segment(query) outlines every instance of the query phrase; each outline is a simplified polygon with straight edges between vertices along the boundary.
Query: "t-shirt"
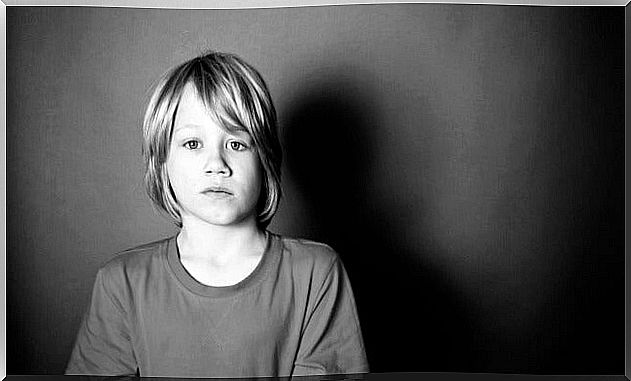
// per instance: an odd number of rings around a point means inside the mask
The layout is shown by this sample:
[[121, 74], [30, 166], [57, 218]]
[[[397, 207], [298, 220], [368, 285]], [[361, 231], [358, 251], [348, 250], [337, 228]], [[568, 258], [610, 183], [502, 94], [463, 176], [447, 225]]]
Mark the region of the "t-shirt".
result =
[[268, 233], [267, 247], [257, 266], [249, 276], [234, 285], [223, 287], [207, 286], [196, 281], [180, 263], [176, 236], [125, 251], [106, 263], [97, 273], [89, 307], [81, 326], [65, 374], [100, 375], [138, 375], [146, 377], [256, 377], [369, 372], [354, 299], [349, 281], [339, 256], [329, 246], [305, 240], [291, 239]]

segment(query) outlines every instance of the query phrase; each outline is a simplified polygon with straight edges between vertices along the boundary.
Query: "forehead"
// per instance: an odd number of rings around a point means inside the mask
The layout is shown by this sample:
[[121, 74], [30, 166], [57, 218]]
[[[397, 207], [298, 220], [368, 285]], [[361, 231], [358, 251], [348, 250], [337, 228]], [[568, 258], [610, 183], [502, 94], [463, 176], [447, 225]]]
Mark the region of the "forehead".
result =
[[197, 90], [193, 84], [189, 82], [184, 88], [178, 105], [175, 117], [175, 124], [176, 126], [193, 122], [199, 122], [205, 120], [211, 119], [211, 113], [200, 96]]
[[210, 124], [214, 125], [231, 134], [250, 134], [247, 129], [235, 122], [230, 123], [226, 111], [221, 109], [215, 110], [208, 108], [208, 102], [204, 101], [199, 92], [193, 83], [189, 82], [185, 86], [181, 95], [174, 121], [174, 133], [179, 128], [186, 126], [202, 126]]

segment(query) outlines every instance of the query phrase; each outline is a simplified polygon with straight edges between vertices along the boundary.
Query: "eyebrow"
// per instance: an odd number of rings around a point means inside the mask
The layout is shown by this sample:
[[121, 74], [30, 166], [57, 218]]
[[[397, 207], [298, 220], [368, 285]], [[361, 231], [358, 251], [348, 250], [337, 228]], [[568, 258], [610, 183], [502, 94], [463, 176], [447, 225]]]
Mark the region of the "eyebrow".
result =
[[[226, 127], [222, 127], [221, 129], [230, 135], [240, 137], [244, 137], [240, 135], [245, 135], [249, 138], [251, 138], [251, 134], [245, 127], [239, 126], [231, 126], [230, 128]], [[187, 124], [183, 125], [174, 125], [172, 133], [174, 135], [179, 132], [188, 130], [197, 131], [203, 127], [203, 126], [195, 124]]]
[[185, 130], [197, 130], [202, 126], [192, 124], [180, 125], [175, 125], [174, 123], [172, 134], [174, 134], [180, 131]]
[[230, 134], [235, 135], [244, 134], [248, 136], [251, 136], [250, 132], [245, 128], [240, 126], [239, 127], [227, 128], [224, 129]]

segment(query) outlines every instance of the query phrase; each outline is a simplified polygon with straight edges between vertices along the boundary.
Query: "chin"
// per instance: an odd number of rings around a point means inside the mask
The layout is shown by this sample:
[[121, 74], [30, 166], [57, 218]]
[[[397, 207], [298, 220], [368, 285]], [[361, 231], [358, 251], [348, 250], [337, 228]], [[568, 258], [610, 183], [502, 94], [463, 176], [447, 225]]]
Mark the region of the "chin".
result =
[[[252, 216], [244, 216], [236, 214], [228, 213], [226, 214], [215, 214], [211, 215], [199, 216], [201, 220], [207, 223], [212, 225], [223, 226], [234, 226], [242, 224], [248, 221]], [[255, 217], [251, 219], [255, 222]]]
[[219, 207], [213, 206], [200, 207], [197, 204], [197, 208], [193, 212], [192, 208], [183, 208], [183, 224], [186, 220], [193, 224], [204, 223], [211, 225], [222, 226], [235, 226], [249, 223], [250, 220], [256, 224], [256, 214], [248, 208], [238, 208], [231, 205], [230, 207], [223, 206]]

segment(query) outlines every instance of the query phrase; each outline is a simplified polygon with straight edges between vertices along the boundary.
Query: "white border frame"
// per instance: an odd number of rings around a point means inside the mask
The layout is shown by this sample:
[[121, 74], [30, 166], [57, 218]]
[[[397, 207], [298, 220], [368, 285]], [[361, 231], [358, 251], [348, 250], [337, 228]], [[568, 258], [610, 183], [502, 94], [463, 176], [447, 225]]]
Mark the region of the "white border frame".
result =
[[[546, 6], [627, 6], [631, 0], [528, 0], [516, 1], [488, 0], [468, 1], [446, 0], [423, 1], [403, 0], [365, 0], [361, 1], [345, 0], [183, 0], [89, 0], [0, 0], [0, 50], [1, 54], [0, 68], [0, 174], [0, 245], [0, 380], [7, 376], [6, 371], [6, 78], [6, 6], [73, 6], [98, 7], [189, 9], [241, 9], [264, 8], [308, 7], [337, 5], [396, 4], [423, 3], [509, 5]], [[626, 379], [631, 379], [631, 345], [629, 338], [630, 332], [626, 322], [629, 319], [625, 316], [625, 375]], [[625, 287], [625, 315], [630, 312], [628, 287]], [[625, 9], [625, 48], [629, 47], [626, 15], [629, 11]], [[626, 59], [630, 52], [625, 52], [625, 93], [626, 95], [628, 64]], [[630, 265], [627, 258], [625, 234], [625, 269]], [[625, 143], [626, 141], [626, 128], [629, 124], [625, 108]], [[625, 271], [625, 285], [631, 284], [627, 279], [627, 275]], [[628, 106], [631, 100], [626, 99], [624, 104]], [[627, 190], [625, 185], [625, 212]], [[625, 233], [626, 231], [626, 212], [625, 214]], [[626, 143], [625, 145], [625, 162], [626, 160]]]
[[242, 9], [265, 8], [308, 7], [319, 6], [346, 5], [395, 4], [425, 3], [506, 5], [557, 6], [626, 6], [630, 0], [520, 0], [478, 0], [474, 1], [442, 0], [428, 0], [424, 1], [412, 0], [288, 0], [90, 0], [5, 0], [0, 0], [7, 6], [70, 6], [103, 7], [149, 8], [203, 9]]

